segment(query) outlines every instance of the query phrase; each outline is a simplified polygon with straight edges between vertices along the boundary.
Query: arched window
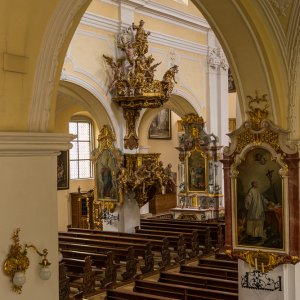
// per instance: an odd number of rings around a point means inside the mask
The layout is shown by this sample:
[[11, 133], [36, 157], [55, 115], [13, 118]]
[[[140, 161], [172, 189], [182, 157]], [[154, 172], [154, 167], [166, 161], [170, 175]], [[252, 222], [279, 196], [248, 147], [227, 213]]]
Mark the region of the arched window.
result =
[[70, 152], [70, 179], [80, 179], [89, 178], [93, 177], [93, 171], [91, 157], [91, 152], [93, 148], [93, 127], [92, 120], [84, 116], [74, 116], [69, 123], [69, 133], [72, 134], [77, 135], [77, 138], [72, 142], [73, 146]]

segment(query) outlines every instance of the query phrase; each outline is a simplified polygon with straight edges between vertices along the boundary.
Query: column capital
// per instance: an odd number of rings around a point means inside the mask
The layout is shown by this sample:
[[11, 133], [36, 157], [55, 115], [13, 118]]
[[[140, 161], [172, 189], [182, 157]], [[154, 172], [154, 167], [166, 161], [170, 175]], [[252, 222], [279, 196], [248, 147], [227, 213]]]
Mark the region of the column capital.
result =
[[61, 133], [48, 133], [26, 132], [0, 132], [0, 157], [7, 156], [39, 156], [58, 155], [60, 151], [67, 150], [72, 147], [71, 141], [76, 137], [74, 135]]

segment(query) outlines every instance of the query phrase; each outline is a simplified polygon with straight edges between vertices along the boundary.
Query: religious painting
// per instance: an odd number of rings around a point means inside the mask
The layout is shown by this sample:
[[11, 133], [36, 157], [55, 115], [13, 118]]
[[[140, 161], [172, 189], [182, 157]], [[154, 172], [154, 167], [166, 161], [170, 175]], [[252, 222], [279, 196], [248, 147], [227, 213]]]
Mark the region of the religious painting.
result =
[[206, 154], [203, 152], [199, 150], [192, 150], [187, 156], [187, 183], [188, 191], [191, 192], [207, 192], [207, 161]]
[[118, 173], [118, 167], [115, 158], [113, 154], [110, 150], [107, 149], [102, 151], [102, 152], [98, 158], [96, 164], [96, 174], [97, 196], [97, 200], [112, 200], [117, 201], [118, 196], [117, 185], [116, 177]]
[[245, 158], [237, 168], [238, 174], [235, 180], [236, 214], [236, 242], [238, 246], [245, 246], [278, 249], [283, 249], [284, 245], [283, 216], [283, 201], [282, 197], [283, 193], [283, 181], [280, 175], [281, 166], [273, 159], [271, 154], [268, 150], [258, 147], [247, 153]]
[[163, 139], [167, 140], [172, 138], [171, 127], [171, 111], [168, 109], [162, 109], [155, 117], [152, 122], [149, 129], [149, 139]]
[[60, 155], [58, 155], [57, 160], [57, 188], [58, 190], [62, 190], [69, 189], [69, 151], [61, 151]]

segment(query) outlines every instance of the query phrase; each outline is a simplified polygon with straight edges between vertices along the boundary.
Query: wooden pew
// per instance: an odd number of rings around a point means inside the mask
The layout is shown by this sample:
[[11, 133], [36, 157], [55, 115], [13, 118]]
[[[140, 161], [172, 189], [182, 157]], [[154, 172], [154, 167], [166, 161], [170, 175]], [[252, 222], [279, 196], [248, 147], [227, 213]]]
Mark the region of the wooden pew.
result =
[[[73, 232], [59, 232], [59, 237], [64, 236], [76, 237], [85, 238], [90, 238], [97, 239], [103, 241], [114, 241], [128, 243], [132, 243], [132, 244], [136, 243], [140, 244], [149, 242], [149, 240], [145, 238], [133, 237], [119, 236], [115, 236], [109, 233], [104, 234], [97, 232], [99, 233], [93, 233]], [[154, 251], [161, 251], [162, 243], [162, 241], [158, 239], [152, 239], [151, 242]]]
[[[150, 233], [151, 234], [143, 233], [133, 233], [115, 232], [103, 231], [88, 229], [79, 228], [75, 228], [69, 227], [67, 232], [76, 232], [89, 233], [93, 233], [97, 234], [100, 233], [108, 235], [117, 236], [129, 237], [136, 238], [140, 238], [150, 240], [161, 240], [166, 237], [164, 236], [166, 235], [162, 235]], [[171, 236], [169, 235], [168, 237], [170, 241], [170, 247], [176, 247], [178, 239], [178, 235]], [[190, 233], [186, 233], [188, 234], [184, 234], [187, 244], [192, 237], [192, 234]], [[139, 226], [136, 227], [139, 228]]]
[[238, 262], [236, 261], [225, 260], [209, 258], [199, 258], [199, 262], [198, 265], [201, 266], [208, 266], [218, 268], [227, 269], [238, 270]]
[[[107, 243], [108, 242], [127, 243], [135, 249], [137, 253], [145, 259], [147, 256], [147, 262], [145, 262], [145, 268], [141, 269], [142, 273], [149, 272], [153, 271], [154, 267], [151, 262], [154, 258], [151, 259], [151, 254], [153, 257], [153, 253], [148, 251], [150, 246], [153, 250], [161, 252], [164, 244], [163, 238], [157, 239], [153, 239], [149, 240], [145, 238], [129, 237], [124, 237], [116, 236], [108, 234], [101, 234], [99, 233], [95, 234], [91, 233], [71, 232], [59, 232], [59, 240], [61, 241], [63, 238], [68, 237], [82, 238], [84, 240], [88, 239], [99, 240], [98, 244]], [[140, 248], [142, 242], [144, 246], [143, 249], [143, 253], [141, 253]], [[95, 241], [92, 242], [95, 244]]]
[[83, 298], [83, 291], [77, 293], [70, 298], [70, 290], [69, 277], [67, 276], [65, 264], [62, 262], [60, 263], [59, 264], [59, 300], [82, 300]]
[[[91, 258], [88, 256], [83, 260], [79, 259], [67, 258], [63, 259], [63, 261], [67, 269], [67, 274], [70, 278], [70, 286], [78, 288], [79, 291], [83, 291], [84, 296], [85, 295], [91, 295], [95, 293], [95, 289], [96, 273], [92, 268], [92, 262]], [[73, 280], [77, 280], [82, 278], [82, 282], [76, 281], [71, 281]]]
[[187, 274], [173, 273], [161, 272], [160, 275], [159, 282], [166, 283], [175, 284], [193, 287], [211, 289], [231, 292], [238, 293], [238, 281], [219, 279], [210, 277], [198, 276]]
[[171, 284], [149, 281], [136, 280], [135, 284], [134, 291], [137, 292], [165, 297], [172, 297], [176, 299], [180, 299], [199, 300], [207, 299], [214, 300], [238, 300], [238, 293], [226, 292], [227, 291], [212, 290], [203, 288], [187, 287], [189, 286]]
[[190, 233], [190, 234], [195, 230], [197, 230], [199, 234], [199, 240], [200, 244], [204, 242], [204, 239], [206, 235], [207, 230], [210, 230], [211, 237], [214, 244], [218, 243], [217, 242], [217, 237], [218, 231], [211, 231], [211, 228], [207, 226], [208, 227], [194, 228], [182, 227], [175, 225], [177, 226], [170, 224], [169, 223], [167, 227], [165, 224], [150, 224], [145, 225], [141, 224], [139, 229], [150, 230], [163, 231], [168, 232], [183, 233], [185, 234]]
[[[136, 227], [135, 229], [136, 233], [141, 233], [156, 236], [165, 236], [169, 239], [176, 237], [178, 244], [178, 239], [181, 234], [185, 237], [187, 248], [191, 250], [189, 253], [190, 258], [196, 257], [199, 253], [199, 250], [201, 250], [205, 253], [210, 253], [212, 248], [212, 242], [209, 227], [205, 230], [194, 230], [191, 232], [184, 232], [172, 231], [171, 229], [163, 230], [159, 228], [143, 229]], [[195, 240], [195, 234], [198, 237]], [[171, 245], [174, 247], [174, 244]], [[197, 234], [194, 233], [197, 232]]]
[[[64, 235], [59, 234], [59, 245], [62, 247], [72, 247], [72, 244], [80, 244], [84, 246], [94, 246], [96, 252], [105, 251], [105, 248], [112, 250], [115, 253], [119, 253], [118, 259], [124, 260], [124, 254], [127, 256], [125, 257], [126, 265], [126, 271], [122, 275], [124, 280], [130, 279], [129, 274], [132, 278], [137, 274], [133, 273], [136, 268], [137, 262], [136, 258], [141, 257], [145, 258], [147, 255], [147, 261], [145, 261], [145, 266], [141, 272], [150, 271], [154, 268], [149, 258], [149, 247], [152, 247], [151, 243], [147, 242], [143, 244], [132, 243], [128, 243], [115, 241], [102, 240], [90, 238], [83, 238]], [[127, 253], [125, 254], [124, 250], [127, 250]], [[133, 251], [129, 250], [129, 249], [133, 248]], [[122, 253], [121, 255], [120, 250], [123, 250]], [[130, 252], [130, 255], [127, 254]], [[131, 270], [131, 272], [128, 271]]]
[[74, 250], [61, 250], [61, 252], [64, 258], [64, 262], [67, 258], [72, 258], [84, 260], [87, 256], [91, 257], [91, 258], [93, 262], [97, 268], [104, 269], [104, 277], [100, 280], [101, 284], [101, 288], [105, 288], [110, 285], [112, 285], [116, 283], [117, 271], [118, 266], [114, 261], [114, 257], [113, 252], [109, 251], [105, 254], [101, 254], [97, 253], [80, 251]]
[[175, 228], [187, 229], [202, 230], [208, 228], [210, 228], [213, 240], [217, 240], [218, 232], [220, 225], [223, 230], [223, 235], [225, 232], [225, 225], [223, 224], [217, 223], [195, 222], [191, 222], [175, 220], [157, 220], [141, 219], [141, 228], [149, 229], [149, 226], [159, 226]]
[[175, 298], [167, 298], [159, 296], [152, 295], [141, 293], [132, 292], [127, 290], [107, 290], [105, 300], [171, 300]]
[[190, 274], [192, 275], [210, 277], [221, 278], [229, 280], [237, 280], [238, 278], [238, 271], [236, 270], [224, 269], [220, 268], [216, 268], [204, 266], [191, 266], [181, 265], [180, 269], [180, 273], [186, 274]]

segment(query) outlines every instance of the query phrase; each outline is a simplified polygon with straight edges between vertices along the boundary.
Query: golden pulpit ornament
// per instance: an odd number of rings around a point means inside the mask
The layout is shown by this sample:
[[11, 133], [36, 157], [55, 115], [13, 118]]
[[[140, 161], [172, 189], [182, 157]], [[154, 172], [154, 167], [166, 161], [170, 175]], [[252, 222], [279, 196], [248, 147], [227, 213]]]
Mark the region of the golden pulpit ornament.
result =
[[118, 42], [118, 47], [123, 53], [122, 57], [115, 60], [109, 56], [103, 55], [104, 59], [111, 68], [112, 72], [112, 77], [108, 89], [114, 102], [119, 104], [123, 109], [123, 115], [126, 121], [126, 134], [124, 140], [125, 148], [133, 149], [138, 147], [138, 138], [136, 132], [136, 122], [142, 108], [159, 108], [168, 100], [176, 82], [175, 75], [178, 71], [178, 66], [175, 65], [165, 72], [162, 81], [154, 80], [154, 73], [157, 67], [161, 63], [154, 63], [154, 59], [151, 55], [145, 56], [148, 52], [148, 36], [151, 33], [144, 30], [144, 21], [140, 20], [139, 25], [134, 24], [125, 31], [119, 35]]

